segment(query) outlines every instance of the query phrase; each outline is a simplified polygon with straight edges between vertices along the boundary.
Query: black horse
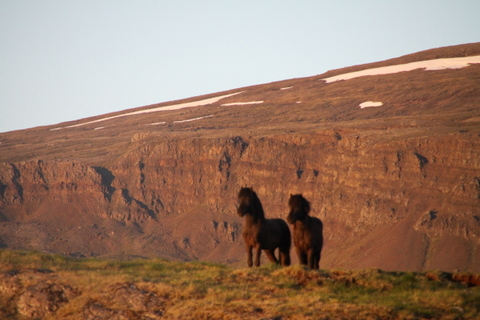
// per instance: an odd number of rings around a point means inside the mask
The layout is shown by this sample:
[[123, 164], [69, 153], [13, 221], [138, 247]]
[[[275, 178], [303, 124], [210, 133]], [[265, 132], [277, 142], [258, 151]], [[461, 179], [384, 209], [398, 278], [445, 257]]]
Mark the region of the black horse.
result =
[[[275, 263], [279, 263], [283, 266], [290, 265], [291, 234], [287, 223], [281, 219], [266, 219], [262, 205], [256, 193], [250, 188], [242, 188], [238, 194], [239, 204], [237, 212], [241, 217], [245, 217], [245, 224], [242, 233], [246, 246], [248, 261], [248, 266], [252, 267], [253, 263], [252, 258], [252, 251], [255, 247], [255, 266], [260, 266], [260, 260], [261, 250], [264, 250], [269, 260]], [[279, 259], [277, 259], [274, 253], [276, 247], [280, 250]]]
[[299, 261], [302, 265], [307, 265], [312, 269], [319, 269], [319, 265], [323, 243], [323, 225], [320, 219], [309, 216], [310, 208], [310, 203], [300, 194], [295, 195], [291, 195], [288, 204], [290, 208], [290, 212], [287, 219], [289, 223], [293, 225], [293, 239]]

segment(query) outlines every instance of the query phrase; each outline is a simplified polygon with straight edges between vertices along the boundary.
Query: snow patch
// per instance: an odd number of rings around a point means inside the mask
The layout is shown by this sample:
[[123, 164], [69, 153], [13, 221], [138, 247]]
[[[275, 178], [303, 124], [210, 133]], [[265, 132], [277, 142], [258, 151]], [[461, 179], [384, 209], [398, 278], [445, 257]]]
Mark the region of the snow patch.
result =
[[166, 124], [166, 122], [164, 121], [162, 122], [158, 122], [146, 124], [147, 125], [153, 125], [151, 126], [155, 125], [159, 125]]
[[448, 58], [429, 60], [415, 62], [404, 64], [375, 68], [368, 69], [355, 72], [347, 73], [323, 79], [327, 83], [329, 83], [341, 80], [347, 80], [359, 77], [365, 76], [382, 75], [410, 71], [417, 69], [433, 70], [454, 69], [458, 69], [466, 67], [472, 64], [480, 63], [480, 54], [479, 56], [475, 56], [455, 58]]
[[65, 128], [71, 128], [78, 127], [90, 124], [109, 120], [117, 118], [135, 115], [141, 114], [145, 114], [154, 112], [165, 111], [177, 110], [185, 108], [195, 107], [207, 105], [215, 103], [222, 99], [242, 93], [243, 92], [239, 92], [231, 94], [225, 95], [212, 98], [205, 99], [197, 101], [177, 104], [168, 106], [157, 107], [155, 108], [126, 113], [104, 118], [99, 119], [92, 121], [82, 123], [69, 126], [50, 129], [51, 131], [55, 130], [59, 130]]
[[189, 119], [183, 120], [173, 121], [173, 123], [182, 123], [194, 121], [203, 119], [208, 118], [214, 117], [214, 115], [210, 115], [206, 116], [200, 117]]
[[282, 90], [286, 90], [291, 89], [294, 87], [292, 86], [288, 86], [290, 87], [286, 87], [279, 89]]
[[104, 127], [97, 127], [92, 130], [100, 130], [106, 128]]
[[264, 103], [264, 101], [252, 101], [250, 102], [238, 102], [223, 104], [220, 106], [228, 106], [243, 105], [260, 104]]
[[363, 109], [363, 108], [378, 107], [383, 106], [383, 103], [381, 102], [369, 101], [367, 101], [362, 103], [358, 106]]

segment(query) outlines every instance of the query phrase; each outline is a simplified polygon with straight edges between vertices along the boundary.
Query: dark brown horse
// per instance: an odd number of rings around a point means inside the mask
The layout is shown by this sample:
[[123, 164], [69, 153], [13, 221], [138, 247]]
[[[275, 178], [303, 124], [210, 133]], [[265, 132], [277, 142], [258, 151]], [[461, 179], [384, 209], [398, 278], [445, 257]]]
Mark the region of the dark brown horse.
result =
[[[276, 263], [281, 263], [282, 267], [290, 265], [291, 234], [287, 223], [281, 219], [266, 219], [262, 205], [256, 193], [250, 188], [242, 188], [238, 194], [239, 204], [237, 212], [241, 217], [245, 217], [245, 224], [242, 233], [246, 246], [248, 261], [248, 266], [252, 267], [253, 263], [252, 256], [252, 251], [255, 247], [255, 266], [260, 266], [260, 260], [261, 250], [264, 250], [269, 260]], [[276, 248], [279, 248], [279, 259], [277, 259], [274, 253]]]
[[310, 208], [310, 203], [300, 194], [295, 195], [291, 195], [288, 204], [290, 208], [290, 212], [287, 219], [289, 223], [293, 225], [293, 239], [298, 258], [301, 264], [306, 265], [313, 269], [319, 269], [319, 265], [323, 243], [323, 225], [320, 219], [309, 216]]

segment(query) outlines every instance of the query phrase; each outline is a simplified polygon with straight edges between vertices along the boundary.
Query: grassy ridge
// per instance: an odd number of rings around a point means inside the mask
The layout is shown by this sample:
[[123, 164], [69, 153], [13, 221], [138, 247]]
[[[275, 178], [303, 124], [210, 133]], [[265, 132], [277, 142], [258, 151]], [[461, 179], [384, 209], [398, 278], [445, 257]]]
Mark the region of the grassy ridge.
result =
[[[283, 268], [270, 264], [251, 269], [234, 269], [221, 265], [202, 262], [183, 263], [160, 260], [138, 260], [120, 261], [93, 259], [74, 259], [61, 256], [28, 252], [0, 250], [0, 311], [0, 315], [12, 319], [23, 319], [14, 306], [19, 293], [12, 297], [7, 295], [2, 287], [2, 280], [10, 270], [45, 270], [32, 276], [26, 273], [21, 279], [22, 289], [41, 281], [44, 274], [48, 281], [67, 284], [79, 293], [44, 318], [49, 319], [86, 319], [86, 306], [101, 308], [113, 314], [121, 314], [129, 319], [149, 319], [148, 312], [156, 308], [158, 312], [149, 318], [174, 319], [362, 319], [368, 318], [397, 319], [474, 319], [480, 317], [480, 287], [470, 287], [457, 281], [452, 274], [439, 272], [420, 273], [400, 272], [389, 272], [378, 270], [351, 271], [329, 270], [311, 271], [299, 266]], [[134, 289], [136, 294], [141, 293], [143, 307], [131, 302], [118, 302], [124, 298], [114, 294], [111, 288], [131, 296]], [[153, 296], [157, 304], [152, 307]]]

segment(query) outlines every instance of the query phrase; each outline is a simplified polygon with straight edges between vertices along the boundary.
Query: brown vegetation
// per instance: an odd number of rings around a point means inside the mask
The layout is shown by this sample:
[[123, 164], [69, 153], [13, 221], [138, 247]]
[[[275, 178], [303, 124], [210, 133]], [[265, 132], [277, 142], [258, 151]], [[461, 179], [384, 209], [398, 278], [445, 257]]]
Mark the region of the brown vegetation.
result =
[[223, 319], [431, 319], [474, 319], [480, 315], [480, 288], [473, 283], [464, 283], [462, 279], [479, 277], [468, 273], [456, 274], [441, 272], [416, 273], [388, 272], [376, 269], [358, 271], [322, 270], [310, 270], [300, 266], [278, 267], [274, 264], [250, 269], [233, 269], [220, 265], [200, 262], [178, 263], [161, 260], [122, 260], [74, 259], [57, 256], [1, 250], [0, 255], [0, 318], [21, 320], [27, 318], [46, 319]]

